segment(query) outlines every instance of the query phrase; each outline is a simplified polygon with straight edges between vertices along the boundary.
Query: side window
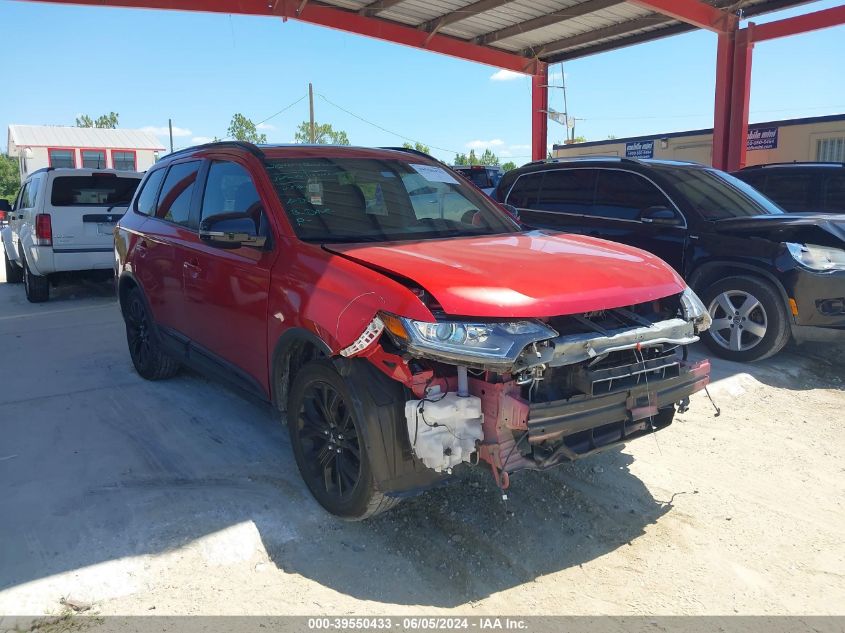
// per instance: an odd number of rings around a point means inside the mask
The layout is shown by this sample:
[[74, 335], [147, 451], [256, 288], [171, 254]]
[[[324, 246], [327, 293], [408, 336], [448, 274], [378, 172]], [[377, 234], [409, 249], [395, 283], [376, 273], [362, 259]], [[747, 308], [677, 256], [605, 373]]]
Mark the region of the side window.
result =
[[791, 211], [812, 211], [812, 192], [813, 178], [811, 173], [783, 173], [779, 174], [770, 174], [767, 182], [765, 194], [785, 209]]
[[159, 169], [149, 174], [138, 196], [135, 206], [135, 210], [139, 213], [146, 215], [152, 215], [155, 210], [155, 205], [158, 191], [165, 173], [167, 169]]
[[84, 150], [80, 150], [83, 168], [100, 169], [106, 169], [106, 154], [104, 150]]
[[27, 182], [21, 192], [17, 208], [22, 209], [31, 209], [35, 207], [37, 202], [38, 193], [42, 180], [42, 176], [36, 176]]
[[48, 155], [49, 165], [54, 168], [76, 168], [75, 149], [56, 149], [50, 148], [48, 151]]
[[518, 208], [529, 209], [536, 209], [543, 177], [543, 172], [537, 172], [519, 176], [504, 202]]
[[170, 167], [164, 181], [158, 200], [155, 217], [184, 226], [190, 226], [190, 212], [191, 200], [197, 175], [201, 161], [191, 161], [177, 164]]
[[822, 211], [841, 213], [845, 213], [845, 171], [839, 171], [838, 173], [830, 174], [824, 181], [822, 197]]
[[646, 179], [634, 173], [630, 172], [611, 170], [600, 170], [598, 176], [598, 180], [595, 203], [592, 211], [593, 215], [614, 219], [635, 220], [639, 219], [641, 212], [650, 207], [665, 207], [672, 208], [671, 203], [658, 188]]
[[590, 213], [590, 208], [593, 202], [596, 180], [596, 169], [569, 169], [567, 170], [555, 170], [546, 172], [542, 187], [538, 208], [544, 210], [575, 213]]
[[26, 182], [21, 188], [21, 189], [16, 200], [16, 204], [14, 206], [15, 210], [23, 209], [27, 208], [26, 203], [30, 182]]

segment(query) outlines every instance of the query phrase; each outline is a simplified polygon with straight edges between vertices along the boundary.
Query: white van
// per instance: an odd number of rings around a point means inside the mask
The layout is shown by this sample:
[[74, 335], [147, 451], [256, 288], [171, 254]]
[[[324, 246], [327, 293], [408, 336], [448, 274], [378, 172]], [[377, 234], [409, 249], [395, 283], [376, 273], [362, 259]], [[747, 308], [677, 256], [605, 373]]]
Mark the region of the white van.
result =
[[140, 172], [90, 169], [48, 168], [31, 173], [25, 180], [11, 211], [7, 214], [8, 224], [0, 232], [2, 238], [7, 283], [24, 283], [27, 299], [32, 302], [48, 301], [50, 285], [71, 274], [82, 274], [105, 279], [112, 275], [114, 264], [113, 228], [126, 210], [142, 177]]

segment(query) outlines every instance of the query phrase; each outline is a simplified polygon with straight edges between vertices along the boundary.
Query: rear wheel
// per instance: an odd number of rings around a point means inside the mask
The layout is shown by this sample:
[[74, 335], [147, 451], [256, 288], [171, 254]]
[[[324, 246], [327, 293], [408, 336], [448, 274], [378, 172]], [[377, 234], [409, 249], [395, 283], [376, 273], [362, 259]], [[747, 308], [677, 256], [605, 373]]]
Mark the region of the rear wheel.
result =
[[703, 298], [713, 322], [702, 338], [713, 352], [726, 359], [741, 362], [761, 360], [777, 353], [786, 345], [790, 336], [789, 318], [783, 300], [775, 288], [763, 279], [746, 276], [736, 276], [721, 280], [710, 286], [705, 292]]
[[29, 302], [36, 303], [49, 301], [50, 284], [47, 277], [34, 274], [29, 267], [25, 259], [23, 259], [23, 280], [26, 296]]
[[335, 370], [330, 361], [315, 361], [300, 369], [292, 387], [288, 409], [288, 424], [294, 455], [302, 477], [316, 500], [330, 513], [347, 520], [361, 520], [387, 510], [398, 503], [398, 499], [387, 497], [375, 488], [372, 470], [362, 430], [363, 423], [354, 407], [348, 384]]
[[7, 284], [8, 283], [20, 283], [23, 279], [23, 270], [8, 258], [8, 254], [4, 252], [5, 274]]
[[157, 380], [169, 378], [176, 374], [180, 366], [178, 362], [161, 350], [153, 330], [153, 323], [140, 291], [135, 287], [128, 294], [123, 311], [126, 328], [127, 341], [131, 358], [137, 373], [147, 380]]

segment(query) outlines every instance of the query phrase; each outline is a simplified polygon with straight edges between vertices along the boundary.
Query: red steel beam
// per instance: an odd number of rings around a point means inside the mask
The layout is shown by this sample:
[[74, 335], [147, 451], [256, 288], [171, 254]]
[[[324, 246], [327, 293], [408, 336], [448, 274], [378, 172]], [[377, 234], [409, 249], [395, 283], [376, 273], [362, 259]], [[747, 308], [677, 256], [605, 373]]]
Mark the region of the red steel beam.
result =
[[753, 32], [755, 28], [753, 23], [746, 28], [737, 31], [734, 44], [732, 84], [731, 89], [730, 122], [727, 153], [727, 160], [724, 170], [733, 171], [743, 168], [746, 163], [746, 157], [749, 113], [753, 42]]
[[207, 12], [273, 16], [291, 19], [405, 45], [513, 71], [526, 74], [533, 74], [539, 63], [533, 59], [440, 34], [433, 35], [412, 27], [313, 2], [308, 3], [298, 15], [301, 0], [203, 0], [37, 0], [58, 4], [84, 5]]
[[735, 30], [738, 24], [738, 16], [696, 0], [628, 0], [628, 2], [700, 28], [716, 32], [729, 32]]
[[733, 72], [733, 63], [735, 47], [735, 34], [726, 34], [718, 35], [716, 70], [714, 119], [714, 127], [712, 153], [712, 165], [718, 169], [726, 170], [728, 162], [728, 148], [730, 143], [731, 101], [731, 95]]
[[547, 156], [548, 148], [548, 65], [538, 61], [538, 65], [532, 77], [532, 160], [544, 160]]
[[753, 42], [757, 42], [805, 33], [821, 29], [845, 24], [845, 5], [840, 6], [763, 24], [755, 25], [752, 34]]

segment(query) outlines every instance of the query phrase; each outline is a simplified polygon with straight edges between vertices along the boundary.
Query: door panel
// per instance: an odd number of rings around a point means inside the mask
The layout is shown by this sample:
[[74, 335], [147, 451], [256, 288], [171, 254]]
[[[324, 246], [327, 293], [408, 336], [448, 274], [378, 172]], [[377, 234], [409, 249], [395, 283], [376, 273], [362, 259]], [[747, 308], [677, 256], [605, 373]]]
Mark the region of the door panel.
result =
[[[182, 273], [185, 301], [185, 334], [196, 344], [235, 366], [253, 378], [266, 390], [269, 385], [267, 328], [270, 275], [274, 254], [269, 248], [242, 247], [234, 249], [222, 249], [201, 241], [196, 235], [187, 247]], [[263, 204], [248, 172], [238, 163], [214, 160], [209, 167], [202, 200], [200, 221], [221, 214], [245, 213], [253, 217], [256, 233], [269, 238], [270, 234]]]

